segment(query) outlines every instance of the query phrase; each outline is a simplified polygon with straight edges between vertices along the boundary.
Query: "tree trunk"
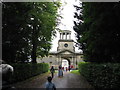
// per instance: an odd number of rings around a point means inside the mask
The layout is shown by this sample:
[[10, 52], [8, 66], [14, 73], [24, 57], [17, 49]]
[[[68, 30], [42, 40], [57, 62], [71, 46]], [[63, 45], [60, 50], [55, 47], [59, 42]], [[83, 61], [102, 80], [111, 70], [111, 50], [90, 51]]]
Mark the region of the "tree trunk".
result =
[[32, 57], [32, 63], [37, 63], [36, 60], [36, 45], [37, 44], [33, 43], [32, 55], [31, 59]]
[[33, 29], [32, 40], [32, 45], [33, 45], [31, 59], [32, 57], [32, 63], [37, 63], [36, 58], [37, 45], [37, 35], [35, 31], [36, 31], [35, 25], [34, 27], [33, 25]]

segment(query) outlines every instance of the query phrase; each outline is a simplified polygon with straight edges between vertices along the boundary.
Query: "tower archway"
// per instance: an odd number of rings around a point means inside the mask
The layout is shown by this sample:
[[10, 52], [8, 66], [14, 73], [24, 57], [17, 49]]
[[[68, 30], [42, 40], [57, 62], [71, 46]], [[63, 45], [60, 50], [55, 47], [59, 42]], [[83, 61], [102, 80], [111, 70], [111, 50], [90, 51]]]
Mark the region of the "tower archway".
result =
[[62, 61], [61, 66], [62, 64], [63, 69], [66, 70], [67, 69], [68, 71], [68, 69], [71, 64], [70, 60], [66, 58], [63, 58]]

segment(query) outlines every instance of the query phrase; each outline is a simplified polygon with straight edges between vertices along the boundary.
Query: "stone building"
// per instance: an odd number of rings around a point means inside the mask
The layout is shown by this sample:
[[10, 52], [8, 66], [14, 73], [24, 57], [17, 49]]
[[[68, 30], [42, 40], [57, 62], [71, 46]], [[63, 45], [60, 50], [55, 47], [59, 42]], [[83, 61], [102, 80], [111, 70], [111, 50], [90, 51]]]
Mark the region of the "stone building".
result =
[[57, 51], [55, 52], [50, 52], [48, 57], [38, 58], [37, 57], [37, 62], [40, 63], [44, 63], [42, 62], [47, 63], [48, 63], [56, 68], [58, 68], [59, 65], [62, 65], [62, 67], [68, 67], [69, 65], [73, 67], [71, 68], [76, 68], [79, 66], [77, 65], [79, 62], [83, 62], [82, 56], [83, 58], [82, 52], [75, 52], [74, 42], [75, 41], [71, 39], [71, 31], [67, 30], [62, 30], [64, 31], [60, 32], [60, 38], [58, 42], [58, 44]]

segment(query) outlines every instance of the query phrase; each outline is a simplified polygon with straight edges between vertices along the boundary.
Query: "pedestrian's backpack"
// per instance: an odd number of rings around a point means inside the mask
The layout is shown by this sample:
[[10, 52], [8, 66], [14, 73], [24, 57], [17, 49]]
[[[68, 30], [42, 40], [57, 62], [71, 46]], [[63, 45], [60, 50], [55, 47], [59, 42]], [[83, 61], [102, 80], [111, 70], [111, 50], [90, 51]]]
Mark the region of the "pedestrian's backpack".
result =
[[54, 73], [54, 69], [53, 67], [50, 71], [53, 73]]

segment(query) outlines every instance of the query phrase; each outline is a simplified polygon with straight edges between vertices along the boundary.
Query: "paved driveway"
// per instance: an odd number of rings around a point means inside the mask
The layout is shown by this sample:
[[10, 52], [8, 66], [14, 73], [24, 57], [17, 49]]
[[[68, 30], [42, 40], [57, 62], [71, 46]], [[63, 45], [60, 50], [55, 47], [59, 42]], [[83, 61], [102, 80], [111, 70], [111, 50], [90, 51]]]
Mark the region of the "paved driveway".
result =
[[[92, 88], [90, 84], [89, 86], [89, 84], [82, 76], [70, 73], [71, 72], [64, 72], [64, 76], [61, 78], [58, 77], [56, 73], [55, 77], [54, 75], [53, 82], [56, 86], [56, 88]], [[44, 86], [44, 84], [39, 87], [43, 88]]]
[[[61, 78], [60, 79], [57, 75], [57, 72], [55, 75], [53, 79], [53, 82], [56, 86], [56, 88], [92, 88], [90, 84], [89, 86], [89, 83], [80, 75], [73, 74], [69, 72], [64, 72], [64, 76]], [[49, 73], [45, 73], [47, 74], [40, 75], [28, 80], [26, 80], [26, 81], [15, 84], [13, 85], [17, 88], [44, 88], [44, 85], [47, 80], [46, 81], [47, 76], [51, 75]]]

